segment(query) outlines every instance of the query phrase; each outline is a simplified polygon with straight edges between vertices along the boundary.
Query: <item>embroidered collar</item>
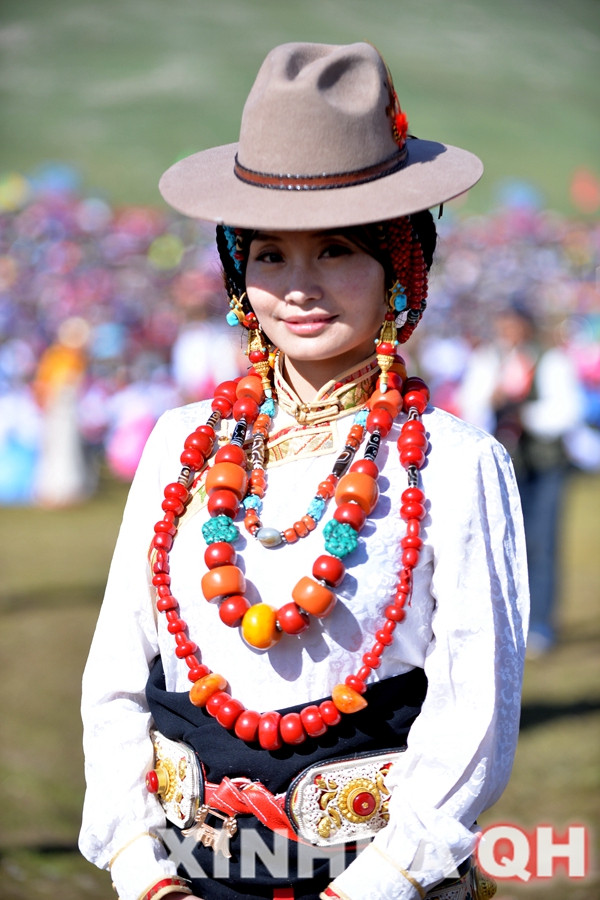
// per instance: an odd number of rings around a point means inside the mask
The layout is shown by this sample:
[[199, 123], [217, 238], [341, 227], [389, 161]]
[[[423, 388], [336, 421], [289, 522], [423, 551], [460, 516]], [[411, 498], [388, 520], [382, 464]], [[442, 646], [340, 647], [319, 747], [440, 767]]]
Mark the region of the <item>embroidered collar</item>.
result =
[[325, 384], [317, 394], [313, 401], [303, 402], [286, 382], [282, 372], [283, 354], [277, 354], [274, 370], [274, 385], [279, 405], [282, 410], [295, 418], [298, 423], [304, 425], [313, 425], [332, 421], [342, 415], [346, 415], [363, 407], [373, 392], [378, 372], [376, 354], [366, 360], [359, 368], [348, 369], [337, 378]]

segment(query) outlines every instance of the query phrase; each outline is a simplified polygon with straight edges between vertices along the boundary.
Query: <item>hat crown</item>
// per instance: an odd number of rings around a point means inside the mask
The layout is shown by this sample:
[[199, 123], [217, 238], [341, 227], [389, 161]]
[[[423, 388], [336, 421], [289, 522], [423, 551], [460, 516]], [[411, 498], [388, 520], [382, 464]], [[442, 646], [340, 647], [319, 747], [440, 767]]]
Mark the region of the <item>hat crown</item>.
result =
[[389, 114], [390, 88], [385, 64], [376, 49], [366, 42], [342, 46], [307, 43], [289, 43], [277, 47], [269, 53], [260, 69], [245, 105], [242, 117], [238, 155], [239, 162], [248, 169], [264, 173], [305, 175], [309, 176], [357, 171], [382, 162], [397, 153], [399, 148], [393, 137], [391, 119]]

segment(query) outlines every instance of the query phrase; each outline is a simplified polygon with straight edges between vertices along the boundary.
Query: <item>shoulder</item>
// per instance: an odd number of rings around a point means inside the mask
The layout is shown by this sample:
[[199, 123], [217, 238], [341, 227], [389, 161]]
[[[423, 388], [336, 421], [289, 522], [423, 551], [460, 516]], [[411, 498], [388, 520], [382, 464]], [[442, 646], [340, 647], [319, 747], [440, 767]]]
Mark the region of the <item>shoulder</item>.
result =
[[461, 419], [439, 408], [428, 406], [422, 418], [423, 423], [427, 430], [432, 450], [435, 443], [443, 450], [451, 451], [456, 450], [469, 453], [478, 451], [488, 452], [490, 448], [498, 447], [505, 453], [504, 449], [494, 437], [484, 430]]
[[205, 424], [211, 412], [211, 400], [204, 400], [168, 410], [162, 414], [157, 423], [156, 430], [167, 433], [184, 432], [187, 434], [201, 424]]

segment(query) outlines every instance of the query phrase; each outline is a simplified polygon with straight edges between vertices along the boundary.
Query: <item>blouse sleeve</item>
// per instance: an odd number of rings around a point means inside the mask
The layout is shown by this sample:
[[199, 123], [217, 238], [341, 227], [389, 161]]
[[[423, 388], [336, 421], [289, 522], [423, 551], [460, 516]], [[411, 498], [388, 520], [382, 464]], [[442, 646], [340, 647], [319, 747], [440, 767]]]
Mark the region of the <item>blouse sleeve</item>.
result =
[[352, 900], [412, 900], [447, 876], [475, 850], [476, 838], [473, 827], [478, 816], [499, 798], [509, 778], [518, 736], [521, 686], [528, 612], [528, 593], [523, 531], [519, 497], [510, 460], [505, 451], [493, 438], [486, 437], [460, 451], [461, 466], [440, 497], [432, 501], [431, 515], [440, 527], [444, 537], [434, 542], [430, 591], [434, 599], [433, 635], [424, 664], [429, 686], [425, 703], [409, 735], [408, 748], [386, 782], [392, 789], [389, 824], [331, 886]]
[[167, 859], [162, 843], [152, 834], [166, 824], [163, 812], [154, 796], [141, 789], [145, 774], [153, 766], [153, 750], [149, 735], [150, 716], [145, 695], [150, 661], [159, 653], [156, 624], [149, 586], [151, 582], [147, 553], [152, 534], [151, 526], [162, 498], [162, 467], [168, 459], [167, 442], [170, 416], [167, 412], [159, 421], [148, 441], [130, 491], [109, 575], [106, 592], [83, 678], [82, 714], [84, 727], [85, 766], [87, 787], [79, 845], [84, 857], [102, 868], [110, 868], [120, 900], [134, 900], [154, 882], [177, 873], [175, 865]]

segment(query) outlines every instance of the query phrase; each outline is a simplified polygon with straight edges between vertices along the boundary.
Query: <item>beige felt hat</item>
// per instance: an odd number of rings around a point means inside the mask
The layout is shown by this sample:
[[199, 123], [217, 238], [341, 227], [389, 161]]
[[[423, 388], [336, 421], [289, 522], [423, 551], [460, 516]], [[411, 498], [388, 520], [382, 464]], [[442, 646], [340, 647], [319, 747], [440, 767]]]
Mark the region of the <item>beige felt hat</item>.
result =
[[481, 161], [468, 151], [437, 142], [403, 137], [405, 118], [401, 112], [385, 62], [374, 47], [366, 42], [340, 46], [306, 43], [288, 43], [272, 49], [262, 65], [244, 107], [239, 142], [199, 152], [174, 164], [162, 177], [159, 186], [164, 199], [177, 210], [189, 216], [243, 228], [281, 230], [309, 230], [334, 228], [385, 220], [430, 208], [463, 193], [480, 179], [483, 169]]

